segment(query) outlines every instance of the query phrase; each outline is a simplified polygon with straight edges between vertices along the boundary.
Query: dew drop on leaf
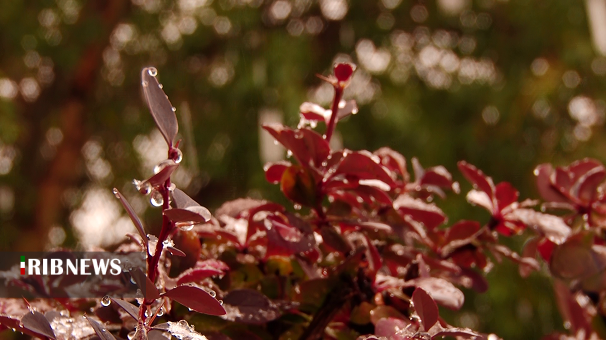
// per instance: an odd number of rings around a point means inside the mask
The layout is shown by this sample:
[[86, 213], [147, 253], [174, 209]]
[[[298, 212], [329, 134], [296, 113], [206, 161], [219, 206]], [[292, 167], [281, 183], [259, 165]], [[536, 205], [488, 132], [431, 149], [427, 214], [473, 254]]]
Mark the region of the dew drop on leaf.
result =
[[188, 325], [187, 321], [183, 320], [179, 320], [181, 321], [178, 321], [178, 325], [181, 327], [189, 327], [189, 323]]
[[141, 83], [143, 87], [147, 87], [148, 86], [148, 82], [146, 81], [142, 81], [142, 83]]
[[288, 150], [287, 153], [287, 158], [293, 157], [291, 156], [293, 155], [292, 151]]
[[164, 309], [161, 305], [160, 307], [157, 311], [156, 315], [159, 317], [163, 316], [164, 314]]
[[158, 85], [160, 89], [163, 89], [163, 85], [161, 84]]
[[219, 304], [222, 305], [223, 305], [223, 300], [218, 300]]
[[156, 77], [157, 75], [157, 69], [155, 67], [152, 67], [148, 68], [148, 74], [153, 77]]
[[172, 191], [171, 192], [175, 190], [176, 188], [176, 187], [175, 183], [171, 183], [169, 187], [168, 186], [168, 190]]
[[120, 194], [117, 188], [113, 188], [113, 192], [115, 196], [119, 199], [120, 198]]
[[159, 191], [155, 190], [151, 193], [150, 200], [151, 204], [156, 207], [159, 207], [163, 205], [164, 201], [162, 195]]
[[177, 162], [177, 164], [181, 162], [183, 158], [183, 155], [180, 149], [175, 149], [176, 154], [173, 159], [176, 164]]
[[208, 290], [209, 295], [213, 297], [213, 298], [216, 297], [216, 292], [214, 290], [210, 290], [209, 292]]
[[302, 206], [298, 204], [294, 204], [293, 208], [296, 210], [300, 210], [302, 207]]
[[130, 340], [134, 339], [136, 334], [136, 331], [130, 331], [132, 332], [128, 333], [127, 338]]
[[111, 304], [111, 300], [109, 296], [104, 296], [101, 300], [101, 305], [105, 307], [109, 306]]
[[151, 315], [152, 314], [148, 311], [150, 310], [146, 310], [145, 313], [145, 315], [148, 319]]
[[172, 107], [172, 111], [175, 112], [176, 112], [177, 108], [176, 110], [176, 107]]

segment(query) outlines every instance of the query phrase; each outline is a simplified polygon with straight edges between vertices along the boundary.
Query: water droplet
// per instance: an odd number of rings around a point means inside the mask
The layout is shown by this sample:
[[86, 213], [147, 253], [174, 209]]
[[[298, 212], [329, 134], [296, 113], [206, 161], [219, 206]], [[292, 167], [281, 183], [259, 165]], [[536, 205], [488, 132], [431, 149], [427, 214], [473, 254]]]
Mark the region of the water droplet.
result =
[[111, 300], [109, 296], [105, 295], [107, 296], [104, 296], [101, 300], [101, 305], [105, 307], [109, 306], [111, 304]]
[[189, 325], [187, 322], [188, 321], [183, 320], [179, 320], [181, 321], [178, 321], [178, 325], [181, 327], [187, 327], [188, 329]]
[[214, 297], [212, 298], [216, 297], [216, 292], [213, 290], [209, 290], [208, 292], [210, 296]]
[[302, 206], [298, 204], [294, 204], [293, 208], [296, 210], [300, 210], [302, 207]]
[[357, 107], [352, 110], [352, 114], [354, 115], [358, 113], [358, 108]]
[[173, 157], [174, 162], [178, 164], [179, 163], [182, 161], [183, 157], [183, 155], [180, 149], [174, 149], [175, 151], [175, 155]]
[[160, 307], [157, 311], [156, 315], [159, 317], [163, 316], [164, 314], [164, 309], [161, 305]]
[[297, 139], [302, 139], [303, 137], [303, 132], [299, 130], [295, 131], [294, 137]]
[[539, 175], [539, 169], [537, 168], [535, 168], [533, 172], [534, 175], [537, 176]]
[[175, 190], [176, 188], [176, 187], [175, 183], [171, 183], [168, 188], [171, 192]]
[[158, 87], [161, 89], [163, 89], [163, 85], [162, 84], [158, 84]]
[[148, 86], [148, 82], [146, 81], [142, 81], [142, 83], [141, 83], [143, 87], [147, 87]]
[[133, 179], [133, 183], [138, 191], [142, 194], [144, 195], [148, 195], [151, 192], [152, 188], [151, 184], [149, 182], [145, 181], [140, 181], [135, 179], [134, 181]]
[[136, 334], [136, 331], [130, 331], [132, 332], [128, 333], [127, 338], [130, 340], [134, 339]]
[[170, 247], [174, 246], [174, 242], [171, 240], [167, 240], [163, 241], [163, 246], [166, 247]]
[[288, 150], [287, 153], [287, 158], [293, 157], [291, 156], [293, 155], [292, 151]]
[[152, 67], [148, 68], [148, 74], [153, 77], [156, 77], [157, 75], [157, 69], [155, 67]]
[[276, 140], [274, 140], [273, 144], [274, 142], [274, 145], [279, 145], [278, 141]]
[[310, 121], [309, 124], [310, 122], [310, 126], [313, 130], [314, 129], [317, 127], [317, 121]]
[[149, 310], [147, 310], [145, 311], [145, 315], [148, 319], [151, 315], [151, 314]]
[[136, 281], [134, 280], [134, 276], [133, 278], [131, 275], [130, 280], [131, 283], [136, 285]]
[[218, 300], [219, 304], [222, 306], [224, 302], [222, 301], [224, 300]]
[[169, 165], [171, 165], [173, 164], [173, 160], [168, 159], [166, 160], [165, 160], [156, 165], [153, 170], [155, 175], [161, 171]]
[[324, 161], [320, 164], [324, 167], [326, 167], [328, 165], [327, 161]]
[[150, 200], [151, 204], [156, 207], [159, 207], [163, 205], [164, 201], [164, 200], [161, 193], [159, 191], [155, 190], [151, 193]]
[[176, 110], [176, 107], [172, 107], [172, 111], [175, 112], [176, 112], [177, 108]]
[[114, 194], [118, 199], [120, 198], [120, 194], [117, 188], [113, 188], [113, 190], [112, 190]]

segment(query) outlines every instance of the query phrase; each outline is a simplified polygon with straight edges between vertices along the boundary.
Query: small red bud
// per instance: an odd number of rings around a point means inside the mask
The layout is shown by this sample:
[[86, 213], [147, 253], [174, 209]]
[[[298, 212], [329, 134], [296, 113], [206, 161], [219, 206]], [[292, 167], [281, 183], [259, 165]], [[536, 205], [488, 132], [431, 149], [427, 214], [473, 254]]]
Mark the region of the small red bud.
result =
[[334, 66], [334, 74], [338, 81], [343, 82], [348, 81], [353, 73], [355, 69], [355, 66], [351, 64], [347, 63], [339, 63]]

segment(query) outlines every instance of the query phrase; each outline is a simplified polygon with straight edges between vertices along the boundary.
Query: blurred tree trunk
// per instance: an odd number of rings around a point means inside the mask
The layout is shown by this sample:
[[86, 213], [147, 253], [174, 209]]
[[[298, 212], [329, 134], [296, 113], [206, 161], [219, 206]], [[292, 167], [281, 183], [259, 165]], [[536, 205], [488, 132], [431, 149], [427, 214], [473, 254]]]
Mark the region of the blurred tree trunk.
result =
[[[61, 222], [67, 212], [61, 201], [65, 190], [78, 184], [82, 177], [82, 158], [81, 149], [88, 136], [86, 124], [88, 103], [93, 95], [102, 64], [102, 52], [108, 44], [110, 35], [114, 28], [127, 14], [130, 8], [130, 0], [97, 0], [87, 2], [81, 12], [79, 22], [72, 27], [74, 31], [83, 29], [84, 24], [92, 20], [101, 23], [99, 33], [82, 48], [77, 64], [65, 74], [59, 74], [53, 84], [45, 89], [38, 101], [24, 108], [24, 116], [33, 118], [26, 120], [33, 125], [27, 128], [32, 132], [26, 139], [23, 151], [22, 169], [32, 174], [36, 184], [36, 192], [33, 216], [16, 216], [18, 226], [25, 229], [18, 242], [13, 248], [18, 251], [41, 251], [47, 246], [49, 230], [52, 226]], [[44, 140], [45, 129], [40, 118], [51, 114], [55, 107], [41, 106], [54, 101], [60, 91], [67, 91], [66, 100], [57, 103], [58, 122], [64, 138], [57, 147], [55, 156], [49, 161], [40, 161], [40, 149]], [[37, 168], [43, 164], [42, 170]], [[65, 84], [58, 83], [65, 80]]]

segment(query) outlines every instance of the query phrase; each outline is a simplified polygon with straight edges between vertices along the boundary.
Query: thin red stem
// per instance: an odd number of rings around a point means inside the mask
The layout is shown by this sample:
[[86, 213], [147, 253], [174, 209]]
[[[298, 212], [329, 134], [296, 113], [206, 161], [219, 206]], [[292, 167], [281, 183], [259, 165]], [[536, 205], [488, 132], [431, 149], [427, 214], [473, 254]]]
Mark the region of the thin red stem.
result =
[[336, 119], [338, 115], [339, 108], [339, 104], [341, 100], [343, 93], [343, 87], [338, 83], [334, 85], [335, 93], [333, 101], [331, 111], [332, 109], [330, 120], [326, 130], [325, 139], [326, 141], [330, 142], [333, 133], [336, 126]]

